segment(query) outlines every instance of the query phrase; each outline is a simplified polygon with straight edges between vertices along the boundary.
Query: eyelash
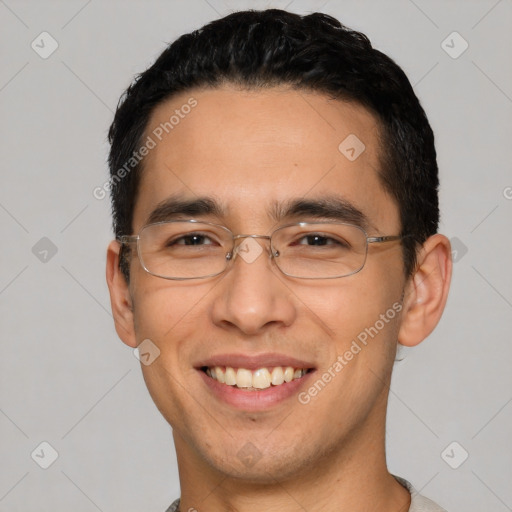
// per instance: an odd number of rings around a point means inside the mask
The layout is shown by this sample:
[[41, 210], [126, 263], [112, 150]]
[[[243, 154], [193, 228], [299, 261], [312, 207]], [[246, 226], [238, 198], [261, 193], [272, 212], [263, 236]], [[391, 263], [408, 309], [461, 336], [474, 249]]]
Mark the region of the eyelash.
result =
[[[329, 242], [335, 242], [327, 245], [334, 245], [349, 246], [346, 242], [323, 234], [311, 232], [311, 233], [300, 234], [302, 235], [295, 240], [294, 245], [310, 245], [308, 244], [301, 244], [300, 241], [305, 240], [309, 238], [316, 238]], [[196, 233], [191, 233], [178, 237], [173, 240], [169, 240], [166, 244], [166, 246], [181, 245], [212, 245], [210, 244], [187, 244], [185, 240], [190, 240], [196, 237], [203, 239], [207, 239], [214, 243], [216, 242], [208, 235], [203, 233], [198, 232]], [[326, 245], [328, 244], [323, 243], [322, 246]]]

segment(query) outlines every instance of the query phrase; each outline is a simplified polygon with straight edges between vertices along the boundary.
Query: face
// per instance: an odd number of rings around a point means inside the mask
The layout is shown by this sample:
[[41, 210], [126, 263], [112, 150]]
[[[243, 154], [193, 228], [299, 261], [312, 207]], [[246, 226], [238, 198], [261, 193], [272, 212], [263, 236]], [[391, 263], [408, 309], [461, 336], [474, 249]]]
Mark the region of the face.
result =
[[[353, 275], [337, 279], [308, 280], [286, 277], [274, 266], [266, 239], [253, 239], [263, 250], [254, 261], [237, 256], [225, 273], [212, 278], [183, 281], [164, 280], [144, 272], [136, 256], [131, 259], [129, 292], [133, 309], [133, 336], [137, 344], [148, 338], [161, 350], [158, 359], [141, 369], [156, 406], [172, 426], [180, 465], [192, 462], [207, 471], [263, 482], [277, 478], [284, 479], [309, 470], [314, 464], [365, 449], [383, 435], [389, 377], [395, 355], [400, 316], [400, 302], [405, 283], [400, 243], [370, 244], [364, 269]], [[350, 221], [345, 210], [337, 214], [311, 210], [277, 219], [270, 213], [302, 199], [314, 203], [328, 198], [358, 211], [369, 236], [396, 235], [401, 231], [397, 206], [380, 183], [379, 134], [376, 119], [361, 106], [329, 99], [321, 94], [279, 88], [245, 92], [226, 87], [216, 90], [191, 90], [160, 105], [152, 115], [146, 137], [192, 98], [198, 102], [146, 156], [134, 213], [133, 232], [137, 234], [157, 207], [170, 199], [189, 201], [207, 198], [217, 203], [219, 212], [175, 213], [173, 219], [197, 219], [224, 225], [236, 234], [269, 235], [276, 227], [294, 222]], [[279, 368], [306, 369], [304, 376], [259, 390], [241, 388], [214, 380], [204, 369], [217, 366], [226, 371], [268, 369], [278, 384], [282, 379]], [[358, 158], [337, 148], [352, 133], [366, 146]], [[239, 378], [250, 375], [242, 371]]]

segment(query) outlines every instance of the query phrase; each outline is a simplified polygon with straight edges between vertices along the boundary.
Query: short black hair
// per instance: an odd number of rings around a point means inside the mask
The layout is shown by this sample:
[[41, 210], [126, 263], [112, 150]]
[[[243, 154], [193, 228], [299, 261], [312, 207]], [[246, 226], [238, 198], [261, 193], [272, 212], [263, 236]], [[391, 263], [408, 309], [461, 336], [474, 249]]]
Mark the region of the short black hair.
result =
[[[403, 252], [405, 273], [408, 277], [416, 267], [416, 248], [437, 231], [439, 219], [438, 192], [439, 182], [433, 131], [405, 73], [391, 58], [373, 48], [367, 36], [346, 27], [333, 17], [322, 13], [314, 13], [303, 16], [277, 9], [237, 11], [180, 37], [165, 49], [151, 67], [137, 76], [121, 97], [108, 136], [111, 147], [109, 157], [113, 226], [116, 237], [132, 233], [133, 213], [144, 160], [126, 172], [126, 164], [140, 148], [149, 119], [156, 107], [174, 95], [198, 87], [215, 88], [227, 84], [253, 89], [285, 85], [295, 89], [319, 92], [334, 98], [362, 105], [376, 117], [380, 128], [380, 162], [379, 177], [385, 189], [396, 201], [400, 214]], [[129, 271], [127, 261], [121, 257], [121, 268], [128, 281]]]

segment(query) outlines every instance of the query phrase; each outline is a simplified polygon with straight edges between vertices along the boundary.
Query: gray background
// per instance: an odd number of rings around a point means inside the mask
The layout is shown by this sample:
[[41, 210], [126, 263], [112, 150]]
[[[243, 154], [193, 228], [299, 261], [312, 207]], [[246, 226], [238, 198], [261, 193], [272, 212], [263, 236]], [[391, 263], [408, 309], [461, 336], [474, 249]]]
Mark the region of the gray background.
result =
[[[442, 232], [451, 238], [456, 249], [453, 284], [445, 315], [435, 333], [396, 364], [390, 395], [387, 448], [390, 471], [409, 479], [417, 488], [452, 512], [512, 510], [512, 450], [510, 441], [512, 417], [511, 329], [512, 325], [512, 249], [510, 239], [512, 211], [511, 133], [512, 117], [512, 4], [511, 0], [449, 1], [281, 1], [271, 2], [219, 0], [163, 1], [0, 1], [0, 98], [2, 178], [0, 209], [2, 241], [0, 276], [1, 376], [0, 413], [1, 450], [0, 511], [162, 511], [180, 493], [170, 429], [155, 408], [145, 388], [138, 362], [114, 331], [104, 273], [106, 246], [111, 237], [108, 199], [96, 200], [91, 192], [107, 180], [106, 133], [119, 97], [135, 73], [145, 69], [172, 39], [234, 9], [276, 6], [300, 13], [321, 10], [368, 34], [375, 45], [394, 58], [406, 71], [427, 112], [436, 134], [441, 176]], [[58, 42], [58, 49], [45, 60], [31, 48], [32, 41], [50, 49], [50, 41], [37, 36], [45, 30]], [[39, 466], [52, 461], [50, 448], [38, 446], [46, 440], [59, 455], [47, 470]], [[465, 42], [451, 32], [457, 31], [470, 46], [459, 56]]]

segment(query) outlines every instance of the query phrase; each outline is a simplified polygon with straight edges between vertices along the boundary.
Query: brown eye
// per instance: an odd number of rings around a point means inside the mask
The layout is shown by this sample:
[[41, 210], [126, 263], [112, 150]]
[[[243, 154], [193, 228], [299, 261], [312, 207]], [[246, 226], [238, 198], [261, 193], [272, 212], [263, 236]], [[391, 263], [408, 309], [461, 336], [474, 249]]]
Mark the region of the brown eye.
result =
[[313, 233], [309, 233], [301, 237], [300, 237], [294, 245], [320, 246], [330, 246], [349, 247], [349, 244], [345, 241], [341, 239], [334, 238], [321, 234]]
[[198, 245], [209, 245], [213, 244], [212, 240], [207, 236], [203, 234], [197, 233], [191, 233], [177, 238], [171, 241], [167, 244], [168, 246], [177, 245], [197, 246]]

